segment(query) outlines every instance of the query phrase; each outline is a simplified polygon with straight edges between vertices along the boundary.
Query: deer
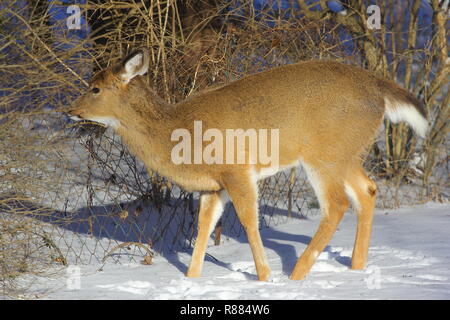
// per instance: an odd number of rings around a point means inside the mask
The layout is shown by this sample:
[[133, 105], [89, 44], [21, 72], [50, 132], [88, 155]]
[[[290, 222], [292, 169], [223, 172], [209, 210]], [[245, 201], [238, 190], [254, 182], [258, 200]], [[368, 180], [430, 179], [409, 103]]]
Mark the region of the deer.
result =
[[[188, 191], [199, 192], [198, 231], [190, 263], [185, 276], [195, 278], [201, 276], [208, 240], [228, 201], [232, 201], [238, 218], [244, 229], [250, 246], [259, 280], [268, 282], [271, 272], [259, 230], [258, 207], [258, 180], [283, 170], [301, 165], [319, 202], [321, 217], [317, 231], [296, 263], [290, 277], [293, 281], [304, 279], [320, 254], [328, 244], [350, 204], [356, 212], [357, 224], [350, 269], [363, 270], [367, 262], [377, 189], [376, 183], [368, 177], [362, 165], [363, 156], [376, 137], [386, 117], [393, 123], [404, 121], [421, 137], [425, 137], [428, 126], [425, 108], [415, 96], [397, 84], [360, 67], [332, 61], [312, 60], [276, 67], [269, 70], [247, 76], [224, 85], [213, 87], [192, 95], [180, 102], [169, 104], [159, 97], [146, 81], [150, 63], [149, 54], [145, 48], [139, 48], [116, 64], [94, 75], [86, 92], [71, 104], [67, 111], [74, 120], [88, 120], [113, 128], [132, 153], [143, 162], [147, 169], [158, 173]], [[192, 134], [194, 121], [202, 121], [203, 128], [214, 128], [222, 132], [231, 128], [252, 129], [278, 129], [278, 166], [248, 161], [248, 156], [243, 163], [173, 163], [171, 155], [175, 143], [172, 133], [179, 128], [184, 128]], [[249, 149], [246, 143], [243, 147], [247, 156]]]

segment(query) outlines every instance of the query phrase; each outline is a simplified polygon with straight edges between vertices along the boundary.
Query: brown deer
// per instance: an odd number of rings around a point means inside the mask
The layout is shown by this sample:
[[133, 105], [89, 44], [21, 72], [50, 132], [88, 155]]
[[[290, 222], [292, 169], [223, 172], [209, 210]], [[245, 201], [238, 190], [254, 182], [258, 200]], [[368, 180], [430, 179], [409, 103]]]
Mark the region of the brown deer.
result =
[[[74, 103], [69, 113], [75, 119], [87, 119], [113, 127], [129, 148], [150, 170], [157, 171], [187, 190], [201, 192], [198, 232], [191, 263], [187, 273], [187, 277], [200, 277], [208, 241], [229, 197], [246, 232], [260, 280], [268, 280], [270, 271], [258, 228], [258, 199], [257, 180], [281, 170], [301, 164], [305, 170], [320, 203], [322, 218], [317, 232], [298, 261], [290, 277], [295, 280], [304, 278], [321, 252], [329, 242], [351, 201], [357, 213], [358, 220], [351, 269], [362, 269], [366, 265], [377, 185], [365, 174], [361, 164], [361, 155], [376, 135], [385, 114], [392, 122], [405, 121], [421, 136], [425, 136], [428, 126], [423, 106], [414, 96], [394, 83], [360, 68], [335, 62], [311, 61], [288, 65], [245, 77], [229, 84], [207, 90], [176, 104], [167, 104], [148, 86], [143, 76], [149, 68], [149, 56], [147, 50], [141, 49], [129, 55], [119, 64], [103, 71], [93, 77], [88, 91]], [[278, 130], [278, 164], [274, 165], [251, 161], [249, 144], [241, 144], [246, 156], [244, 162], [180, 163], [173, 160], [174, 132], [181, 128], [195, 136], [195, 121], [201, 121], [204, 130], [211, 129], [224, 133], [229, 129], [256, 130]], [[207, 141], [203, 140], [201, 146], [207, 145]]]

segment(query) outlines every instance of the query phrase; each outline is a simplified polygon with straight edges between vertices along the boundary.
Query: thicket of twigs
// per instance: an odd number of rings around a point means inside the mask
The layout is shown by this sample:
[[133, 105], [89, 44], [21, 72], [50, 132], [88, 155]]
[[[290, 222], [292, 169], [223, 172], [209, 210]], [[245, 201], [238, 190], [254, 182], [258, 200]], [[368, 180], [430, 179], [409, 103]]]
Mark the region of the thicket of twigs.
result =
[[[63, 113], [74, 98], [86, 89], [87, 82], [93, 73], [118, 61], [133, 48], [145, 46], [151, 51], [151, 71], [148, 75], [149, 81], [166, 101], [176, 102], [208, 86], [230, 82], [243, 76], [279, 65], [312, 59], [331, 59], [359, 65], [397, 81], [424, 101], [429, 117], [431, 128], [425, 140], [420, 142], [404, 124], [392, 125], [387, 122], [384, 130], [372, 147], [366, 159], [366, 165], [382, 187], [381, 204], [401, 204], [403, 198], [417, 202], [447, 199], [448, 191], [449, 114], [447, 16], [441, 9], [437, 0], [430, 1], [433, 11], [430, 25], [419, 24], [420, 0], [406, 2], [393, 0], [380, 2], [382, 17], [381, 30], [371, 30], [366, 22], [368, 18], [367, 1], [351, 1], [346, 15], [332, 13], [321, 0], [321, 10], [313, 9], [303, 1], [294, 1], [301, 9], [272, 10], [268, 7], [257, 12], [250, 1], [183, 1], [165, 0], [143, 1], [89, 1], [81, 5], [81, 30], [68, 30], [65, 19], [57, 18], [62, 13], [67, 16], [66, 5], [40, 0], [2, 2], [0, 6], [0, 77], [0, 279], [5, 291], [14, 287], [14, 279], [23, 272], [44, 270], [49, 264], [64, 263], [64, 256], [47, 236], [45, 220], [31, 217], [48, 215], [54, 201], [59, 209], [69, 202], [78, 202], [69, 191], [80, 185], [87, 190], [86, 206], [92, 204], [93, 183], [91, 184], [93, 168], [99, 168], [104, 181], [113, 181], [130, 199], [149, 198], [158, 207], [172, 187], [153, 174], [148, 178], [135, 161], [127, 159], [128, 172], [120, 171], [118, 165], [110, 165], [107, 152], [98, 153], [101, 143], [115, 146], [115, 154], [124, 155], [128, 152], [99, 126], [74, 126]], [[83, 134], [88, 157], [81, 156], [69, 142], [77, 134]], [[285, 196], [292, 197], [292, 179], [280, 179], [289, 183]]]

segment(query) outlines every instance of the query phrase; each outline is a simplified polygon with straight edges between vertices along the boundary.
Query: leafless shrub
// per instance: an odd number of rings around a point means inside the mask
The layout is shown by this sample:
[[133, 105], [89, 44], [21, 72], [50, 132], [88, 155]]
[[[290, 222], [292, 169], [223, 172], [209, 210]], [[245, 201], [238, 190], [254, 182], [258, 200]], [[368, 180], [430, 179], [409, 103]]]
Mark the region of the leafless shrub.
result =
[[[61, 168], [63, 164], [58, 156], [58, 142], [54, 141], [35, 126], [38, 114], [15, 111], [11, 111], [3, 114], [2, 124], [0, 128], [0, 179], [0, 289], [3, 294], [11, 296], [21, 296], [25, 280], [19, 278], [22, 274], [45, 275], [50, 268], [68, 264], [63, 255], [53, 241], [51, 231], [47, 226], [39, 221], [48, 218], [51, 213], [41, 204], [49, 192], [55, 192], [61, 184]], [[40, 134], [34, 131], [41, 131]]]

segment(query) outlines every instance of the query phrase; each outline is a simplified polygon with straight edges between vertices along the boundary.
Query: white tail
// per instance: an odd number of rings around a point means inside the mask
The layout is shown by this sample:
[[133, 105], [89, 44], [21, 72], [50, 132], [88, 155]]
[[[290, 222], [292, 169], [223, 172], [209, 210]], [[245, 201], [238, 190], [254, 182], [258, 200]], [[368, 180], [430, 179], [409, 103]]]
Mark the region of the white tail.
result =
[[426, 119], [417, 109], [414, 105], [403, 102], [392, 101], [388, 98], [385, 98], [386, 109], [385, 113], [389, 120], [395, 123], [402, 121], [404, 121], [408, 123], [420, 137], [424, 138], [428, 129], [428, 123]]
[[427, 122], [425, 109], [420, 101], [408, 91], [402, 88], [393, 82], [385, 79], [378, 79], [378, 86], [384, 96], [385, 114], [389, 120], [395, 123], [402, 121], [404, 121], [409, 124], [416, 133], [423, 138], [424, 138], [428, 129], [428, 122]]

